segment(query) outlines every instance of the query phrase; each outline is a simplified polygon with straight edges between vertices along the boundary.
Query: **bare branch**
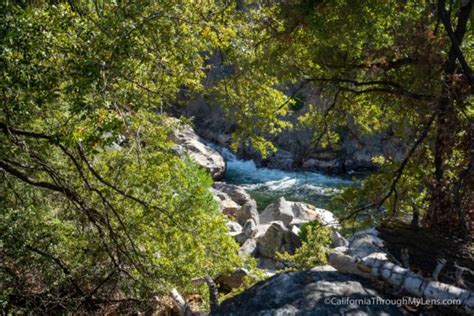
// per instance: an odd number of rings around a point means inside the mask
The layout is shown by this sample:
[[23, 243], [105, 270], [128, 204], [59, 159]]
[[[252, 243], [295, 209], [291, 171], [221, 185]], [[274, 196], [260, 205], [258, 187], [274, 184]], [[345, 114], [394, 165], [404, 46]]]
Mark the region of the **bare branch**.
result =
[[41, 133], [25, 130], [20, 129], [9, 126], [6, 124], [2, 122], [0, 122], [0, 130], [2, 130], [5, 134], [9, 134], [25, 136], [35, 138], [48, 140], [52, 141], [57, 137], [53, 135], [49, 135]]
[[11, 175], [21, 180], [22, 181], [34, 186], [65, 194], [67, 196], [72, 197], [76, 194], [67, 188], [48, 182], [43, 181], [39, 181], [31, 178], [25, 174], [11, 166], [3, 160], [0, 160], [0, 168], [2, 169]]
[[211, 312], [216, 309], [219, 305], [219, 299], [217, 286], [212, 278], [208, 276], [204, 276], [206, 277], [197, 278], [192, 280], [192, 282], [197, 284], [205, 282], [208, 285], [209, 289], [210, 309]]

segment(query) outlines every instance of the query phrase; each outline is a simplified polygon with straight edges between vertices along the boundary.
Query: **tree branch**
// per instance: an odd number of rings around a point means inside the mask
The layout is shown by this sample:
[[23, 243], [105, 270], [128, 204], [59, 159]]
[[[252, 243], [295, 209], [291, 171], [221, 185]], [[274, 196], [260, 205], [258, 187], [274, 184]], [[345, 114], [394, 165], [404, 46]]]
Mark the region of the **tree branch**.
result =
[[21, 180], [22, 181], [34, 186], [65, 194], [67, 196], [71, 197], [75, 196], [74, 192], [73, 192], [67, 188], [48, 182], [42, 181], [38, 181], [29, 177], [25, 174], [11, 166], [3, 160], [0, 160], [0, 168], [2, 169], [11, 175]]
[[427, 136], [435, 119], [437, 116], [437, 112], [432, 114], [432, 115], [425, 126], [419, 138], [415, 142], [407, 154], [404, 159], [395, 173], [395, 177], [392, 181], [389, 189], [387, 193], [378, 201], [358, 208], [353, 211], [347, 216], [340, 220], [343, 221], [347, 220], [357, 215], [362, 211], [370, 208], [379, 207], [395, 192], [397, 184], [403, 174], [403, 171], [418, 147], [423, 141]]
[[363, 69], [369, 69], [373, 67], [379, 68], [385, 70], [393, 69], [401, 67], [407, 65], [414, 65], [418, 63], [418, 60], [410, 57], [406, 57], [385, 62], [366, 63], [356, 64], [342, 64], [338, 65], [321, 63], [325, 66], [329, 68], [340, 69], [352, 69], [356, 68]]
[[70, 269], [59, 259], [48, 253], [32, 246], [30, 245], [25, 245], [26, 248], [31, 251], [51, 260], [57, 265], [58, 265], [69, 280], [70, 281], [72, 285], [80, 295], [84, 296], [84, 292], [82, 290], [72, 277]]
[[391, 81], [383, 80], [359, 81], [350, 79], [338, 78], [312, 78], [307, 80], [313, 81], [334, 83], [341, 84], [349, 84], [355, 87], [361, 87], [370, 86], [362, 90], [357, 90], [346, 87], [340, 87], [341, 90], [350, 92], [358, 94], [376, 92], [382, 92], [400, 96], [403, 96], [418, 100], [433, 101], [434, 97], [429, 95], [419, 94], [409, 91], [404, 88], [399, 84]]
[[445, 0], [438, 0], [438, 14], [445, 28], [451, 43], [451, 47], [449, 54], [448, 61], [446, 65], [446, 73], [451, 73], [454, 67], [454, 62], [456, 58], [460, 63], [464, 73], [472, 87], [473, 84], [472, 71], [466, 61], [460, 46], [467, 29], [467, 23], [469, 20], [473, 5], [473, 0], [469, 0], [464, 6], [461, 0], [461, 7], [458, 14], [458, 19], [456, 29], [457, 30], [453, 31], [450, 18], [445, 6]]
[[323, 130], [319, 136], [312, 142], [311, 142], [310, 146], [317, 148], [317, 147], [324, 136], [328, 131], [328, 127], [327, 118], [329, 114], [335, 107], [337, 103], [337, 100], [339, 95], [342, 90], [338, 90], [334, 96], [333, 102], [330, 105], [326, 110], [323, 115], [322, 119], [323, 123]]
[[3, 132], [4, 134], [8, 134], [25, 136], [33, 138], [43, 139], [52, 141], [56, 139], [58, 137], [54, 135], [49, 135], [41, 133], [25, 130], [20, 129], [9, 126], [6, 124], [2, 122], [0, 122], [0, 128]]

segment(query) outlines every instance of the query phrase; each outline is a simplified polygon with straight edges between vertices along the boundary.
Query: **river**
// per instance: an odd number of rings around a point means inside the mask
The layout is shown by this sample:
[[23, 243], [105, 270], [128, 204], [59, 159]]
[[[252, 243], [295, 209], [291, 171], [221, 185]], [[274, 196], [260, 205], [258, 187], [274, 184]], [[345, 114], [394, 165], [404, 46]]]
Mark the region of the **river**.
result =
[[325, 175], [316, 172], [302, 171], [287, 171], [276, 169], [263, 168], [257, 167], [254, 161], [238, 159], [232, 152], [225, 148], [218, 148], [219, 152], [222, 154], [226, 161], [227, 165], [226, 173], [223, 181], [244, 187], [251, 196], [256, 200], [259, 210], [263, 210], [268, 204], [282, 196], [291, 201], [301, 201], [309, 203], [321, 208], [326, 208], [328, 203], [333, 195], [339, 192], [342, 188], [352, 185], [353, 181], [339, 177]]

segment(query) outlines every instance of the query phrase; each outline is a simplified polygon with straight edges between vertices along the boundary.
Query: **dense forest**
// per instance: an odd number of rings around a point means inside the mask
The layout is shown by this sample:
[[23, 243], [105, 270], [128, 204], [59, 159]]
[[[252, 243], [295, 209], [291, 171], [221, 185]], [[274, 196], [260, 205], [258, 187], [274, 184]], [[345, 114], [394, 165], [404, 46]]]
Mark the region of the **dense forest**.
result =
[[[0, 4], [0, 306], [3, 314], [129, 314], [144, 313], [162, 315], [208, 313], [219, 315], [286, 314], [333, 314], [320, 299], [285, 310], [270, 298], [285, 294], [278, 290], [278, 279], [330, 274], [341, 283], [352, 279], [386, 297], [415, 297], [429, 299], [461, 299], [458, 303], [407, 308], [381, 305], [360, 307], [363, 314], [395, 313], [474, 313], [474, 73], [474, 23], [473, 0], [406, 0], [158, 1], [93, 0], [17, 1], [3, 0]], [[307, 284], [285, 280], [281, 286], [296, 283], [285, 295], [297, 292]], [[257, 183], [260, 173], [268, 178]]]

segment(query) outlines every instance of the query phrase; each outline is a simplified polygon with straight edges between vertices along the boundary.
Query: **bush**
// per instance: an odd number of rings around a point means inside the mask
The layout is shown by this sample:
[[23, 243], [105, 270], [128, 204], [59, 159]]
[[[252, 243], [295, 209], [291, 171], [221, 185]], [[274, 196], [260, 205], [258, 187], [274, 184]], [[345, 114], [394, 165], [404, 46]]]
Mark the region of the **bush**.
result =
[[278, 259], [286, 261], [290, 267], [298, 269], [308, 269], [318, 265], [323, 265], [327, 263], [327, 253], [331, 240], [331, 230], [318, 222], [314, 221], [313, 222], [307, 223], [302, 226], [299, 236], [302, 241], [302, 246], [295, 251], [295, 254], [291, 255], [287, 253], [278, 254]]

